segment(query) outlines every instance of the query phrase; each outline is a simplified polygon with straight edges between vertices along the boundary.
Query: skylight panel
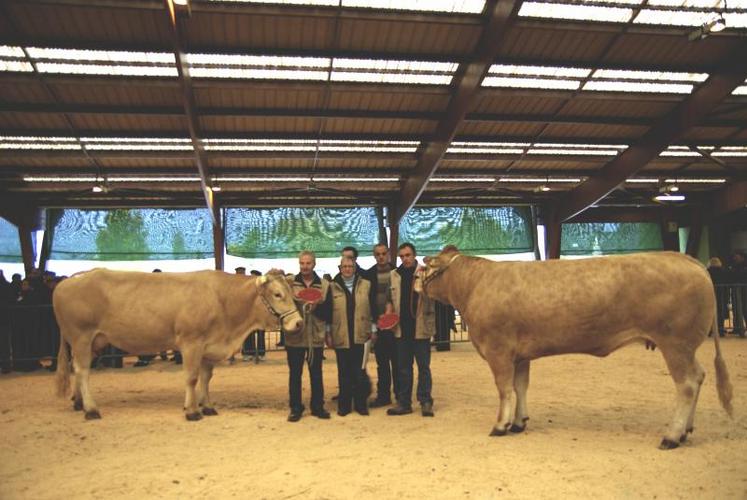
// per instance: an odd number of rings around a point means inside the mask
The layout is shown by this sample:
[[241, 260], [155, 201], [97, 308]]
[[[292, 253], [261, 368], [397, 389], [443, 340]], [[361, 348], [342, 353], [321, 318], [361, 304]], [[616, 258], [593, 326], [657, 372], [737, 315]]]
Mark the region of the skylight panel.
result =
[[333, 60], [333, 68], [331, 76], [332, 81], [414, 84], [449, 85], [458, 65], [452, 62], [407, 61], [397, 60], [381, 60], [341, 58]]
[[582, 181], [584, 179], [578, 178], [554, 177], [502, 177], [498, 179], [498, 182], [507, 183], [577, 183]]
[[489, 69], [488, 74], [493, 75], [513, 75], [545, 76], [579, 78], [584, 78], [588, 76], [591, 70], [587, 68], [559, 67], [547, 66], [523, 65], [511, 65], [493, 64]]
[[594, 91], [619, 92], [644, 93], [658, 93], [689, 94], [693, 91], [694, 85], [669, 83], [610, 81], [591, 80], [584, 85], [583, 90]]
[[31, 58], [35, 60], [65, 61], [80, 62], [107, 62], [130, 63], [171, 64], [175, 64], [174, 53], [162, 53], [150, 52], [87, 50], [51, 48], [28, 47], [27, 50]]
[[401, 72], [406, 71], [441, 72], [449, 72], [453, 73], [458, 67], [458, 63], [448, 62], [416, 61], [394, 60], [357, 59], [341, 58], [335, 58], [333, 61], [333, 69], [369, 69]]
[[738, 87], [732, 92], [732, 95], [747, 95], [747, 85], [743, 85]]
[[487, 87], [519, 88], [540, 89], [550, 89], [573, 90], [577, 90], [580, 85], [580, 81], [574, 80], [556, 80], [532, 78], [498, 77], [488, 76], [482, 81], [482, 86]]
[[197, 78], [224, 78], [247, 79], [269, 79], [292, 80], [305, 80], [326, 81], [328, 73], [324, 71], [284, 70], [261, 69], [239, 68], [218, 68], [194, 67], [190, 69], [190, 76]]
[[[343, 7], [358, 8], [421, 11], [433, 12], [466, 13], [480, 14], [484, 7], [484, 0], [342, 0], [341, 4]], [[327, 6], [334, 7], [338, 6], [338, 0], [211, 0], [216, 1], [250, 3], [292, 5], [319, 6]]]
[[[317, 151], [317, 140], [271, 139], [205, 139], [205, 150], [222, 151], [271, 151], [300, 152]], [[320, 140], [318, 146], [318, 150], [326, 152], [376, 152], [381, 153], [388, 152], [411, 153], [416, 151], [419, 144], [419, 141], [390, 141]]]
[[664, 179], [666, 183], [687, 184], [718, 184], [725, 183], [727, 179], [721, 178], [672, 178], [668, 179]]
[[708, 77], [707, 73], [666, 72], [643, 71], [627, 70], [600, 69], [593, 73], [593, 79], [610, 79], [633, 80], [641, 80], [687, 82], [704, 82]]
[[37, 70], [41, 73], [76, 74], [101, 75], [118, 76], [157, 76], [178, 77], [177, 67], [153, 66], [97, 65], [91, 64], [77, 64], [37, 62]]
[[0, 46], [0, 71], [25, 72], [33, 72], [33, 66], [27, 61], [24, 53], [21, 47], [15, 46]]
[[452, 75], [421, 74], [405, 73], [385, 73], [363, 72], [333, 72], [331, 76], [331, 81], [348, 82], [389, 83], [412, 84], [443, 85], [449, 85], [452, 79]]
[[127, 142], [146, 143], [150, 142], [159, 143], [191, 143], [191, 138], [151, 138], [145, 137], [141, 138], [123, 137], [118, 138], [100, 137], [81, 137], [81, 141], [85, 143], [90, 142], [99, 142], [120, 143]]
[[16, 46], [12, 46], [2, 45], [0, 48], [0, 57], [17, 58], [25, 59], [25, 54], [21, 47]]
[[396, 177], [314, 177], [314, 181], [319, 182], [377, 182], [398, 182], [400, 178]]
[[24, 136], [0, 136], [0, 149], [7, 150], [81, 150], [80, 146], [76, 138], [72, 137], [46, 137]]
[[712, 153], [713, 156], [728, 157], [747, 157], [747, 146], [724, 146], [718, 151]]
[[94, 176], [42, 176], [27, 175], [22, 177], [24, 182], [53, 182], [51, 183], [60, 182], [65, 183], [88, 182], [99, 182], [101, 179]]
[[473, 142], [453, 141], [445, 153], [458, 154], [522, 154], [525, 148], [530, 146], [530, 143], [499, 142]]
[[435, 177], [431, 178], [429, 182], [443, 182], [476, 183], [491, 183], [496, 181], [496, 177]]
[[250, 55], [214, 54], [204, 54], [196, 53], [187, 55], [187, 59], [190, 65], [233, 66], [243, 66], [273, 68], [280, 67], [303, 68], [327, 68], [330, 63], [330, 58], [310, 57], [280, 56]]
[[107, 138], [83, 137], [81, 140], [87, 150], [108, 151], [191, 151], [193, 148], [191, 143], [191, 139], [181, 138]]
[[[541, 2], [524, 2], [521, 7], [518, 15], [521, 17], [528, 17], [558, 19], [607, 22], [627, 22], [631, 17], [633, 13], [632, 9], [617, 7], [610, 7], [583, 5], [576, 5]], [[639, 4], [639, 0], [625, 0], [615, 3], [624, 3]]]

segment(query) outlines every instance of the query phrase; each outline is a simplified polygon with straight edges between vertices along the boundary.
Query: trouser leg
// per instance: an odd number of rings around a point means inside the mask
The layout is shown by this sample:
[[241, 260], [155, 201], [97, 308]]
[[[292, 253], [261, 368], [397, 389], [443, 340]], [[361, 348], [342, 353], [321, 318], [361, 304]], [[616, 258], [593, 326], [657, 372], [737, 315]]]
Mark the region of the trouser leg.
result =
[[355, 344], [350, 349], [350, 363], [348, 372], [348, 376], [351, 382], [353, 400], [356, 411], [364, 411], [367, 407], [367, 400], [370, 390], [370, 384], [366, 373], [362, 366], [364, 347], [363, 345]]
[[287, 359], [289, 370], [289, 405], [292, 413], [300, 413], [303, 409], [301, 393], [302, 387], [302, 376], [305, 353], [305, 348], [290, 347], [286, 347]]
[[406, 408], [411, 407], [412, 401], [413, 371], [413, 340], [400, 338], [396, 340], [397, 352], [397, 360], [399, 371], [399, 390], [397, 396], [398, 401], [401, 406]]
[[432, 382], [430, 368], [430, 359], [431, 355], [429, 339], [419, 339], [414, 341], [414, 354], [418, 369], [417, 399], [421, 404], [428, 403], [432, 403], [431, 390]]
[[351, 358], [350, 349], [335, 349], [337, 359], [338, 369], [339, 397], [338, 395], [338, 409], [343, 412], [349, 412], [352, 407], [352, 400], [353, 396], [352, 389], [352, 385], [350, 377], [351, 364]]
[[392, 368], [392, 361], [395, 356], [394, 352], [394, 341], [392, 332], [380, 332], [376, 343], [375, 350], [377, 365], [377, 399], [381, 401], [389, 401], [391, 397], [392, 375], [397, 375]]
[[309, 361], [308, 364], [311, 386], [311, 409], [317, 411], [323, 408], [324, 404], [324, 395], [323, 380], [322, 361], [323, 347], [315, 347], [313, 350], [313, 355]]

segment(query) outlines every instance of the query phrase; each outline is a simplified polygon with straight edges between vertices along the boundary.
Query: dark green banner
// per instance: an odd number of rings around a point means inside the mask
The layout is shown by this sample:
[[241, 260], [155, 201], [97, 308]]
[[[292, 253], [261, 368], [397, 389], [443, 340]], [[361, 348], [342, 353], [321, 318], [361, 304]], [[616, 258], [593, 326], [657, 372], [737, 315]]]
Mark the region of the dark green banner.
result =
[[207, 209], [187, 209], [183, 210], [149, 209], [84, 210], [65, 209], [49, 211], [48, 216], [54, 223], [51, 259], [64, 260], [162, 260], [209, 258], [213, 256], [213, 239], [211, 218]]
[[22, 254], [20, 244], [19, 233], [17, 227], [4, 219], [0, 217], [0, 262], [11, 263], [18, 263], [22, 262]]
[[419, 255], [431, 255], [437, 253], [445, 246], [449, 244], [455, 245], [462, 252], [468, 254], [499, 254], [533, 252], [533, 235], [531, 227], [531, 210], [527, 207], [439, 207], [437, 208], [413, 208], [400, 224], [399, 243], [409, 242], [414, 244]]
[[663, 245], [660, 227], [658, 223], [572, 223], [562, 225], [561, 250], [561, 255], [601, 255], [663, 250]]
[[378, 240], [378, 224], [375, 210], [372, 206], [351, 208], [229, 208], [225, 210], [226, 245], [228, 254], [235, 256], [255, 258], [282, 258], [295, 257], [301, 249], [314, 251], [318, 257], [336, 257], [344, 246], [354, 246], [359, 249], [370, 249]]

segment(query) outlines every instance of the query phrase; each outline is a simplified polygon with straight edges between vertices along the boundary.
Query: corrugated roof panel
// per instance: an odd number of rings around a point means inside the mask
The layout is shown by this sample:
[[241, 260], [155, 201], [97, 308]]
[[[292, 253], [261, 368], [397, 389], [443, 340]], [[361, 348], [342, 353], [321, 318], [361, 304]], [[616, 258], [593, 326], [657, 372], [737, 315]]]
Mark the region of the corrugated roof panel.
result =
[[501, 62], [502, 58], [512, 59], [523, 58], [534, 60], [541, 59], [548, 64], [553, 64], [553, 61], [566, 61], [593, 62], [597, 60], [604, 48], [617, 34], [610, 32], [586, 31], [553, 29], [549, 24], [541, 27], [529, 27], [515, 26], [510, 29], [506, 38], [500, 49], [497, 62]]
[[266, 49], [278, 48], [293, 49], [324, 49], [329, 47], [332, 38], [334, 19], [329, 17], [320, 18], [296, 16], [251, 15], [235, 13], [217, 13], [193, 12], [185, 33], [187, 48], [197, 46], [256, 47]]
[[[246, 158], [233, 158], [221, 157], [215, 153], [211, 153], [210, 158], [211, 168], [217, 169], [226, 168], [269, 169], [307, 169], [313, 167], [313, 158], [287, 159], [255, 158], [248, 157]], [[248, 169], [247, 173], [251, 173]]]
[[521, 114], [551, 114], [561, 107], [566, 100], [561, 98], [544, 97], [538, 93], [535, 97], [521, 96], [499, 95], [483, 93], [475, 102], [475, 105], [471, 108], [471, 113]]
[[244, 88], [195, 88], [195, 97], [198, 107], [252, 107], [259, 108], [312, 109], [321, 107], [323, 92], [323, 88], [310, 88], [305, 89], [289, 88], [272, 88], [265, 86], [256, 87], [248, 83]]
[[604, 99], [585, 99], [581, 96], [577, 96], [566, 104], [563, 108], [561, 115], [595, 116], [624, 117], [632, 118], [641, 117], [657, 117], [662, 116], [668, 112], [676, 106], [677, 102], [648, 101], [616, 100], [612, 99], [608, 100]]
[[52, 98], [41, 84], [30, 84], [24, 85], [0, 83], [0, 98], [3, 102], [14, 103], [45, 103], [52, 102]]
[[55, 84], [51, 86], [62, 102], [71, 103], [110, 105], [155, 106], [182, 106], [183, 95], [178, 87], [144, 86], [125, 84], [113, 85], [89, 85], [83, 86], [71, 84]]
[[317, 133], [319, 120], [313, 117], [269, 117], [223, 116], [219, 117], [209, 116], [204, 116], [199, 118], [199, 120], [202, 130], [205, 135], [209, 135], [213, 132], [244, 132], [259, 133], [263, 132], [272, 133]]
[[436, 113], [445, 110], [449, 100], [449, 95], [443, 92], [435, 93], [425, 91], [421, 93], [407, 92], [398, 92], [394, 90], [382, 89], [382, 92], [358, 91], [336, 91], [331, 93], [329, 108], [334, 109], [345, 109], [395, 111], [423, 111]]
[[[4, 155], [0, 155], [0, 165], [8, 167], [43, 167], [58, 168], [62, 171], [66, 168], [80, 168], [93, 167], [91, 161], [83, 157], [45, 157], [41, 156], [25, 157], [8, 157]], [[0, 173], [7, 172], [7, 169], [2, 169]]]
[[502, 136], [507, 137], [525, 137], [530, 140], [542, 131], [543, 124], [539, 123], [494, 122], [465, 122], [460, 125], [457, 131], [457, 136], [490, 136], [491, 140], [500, 141]]
[[686, 132], [682, 140], [686, 142], [711, 141], [726, 139], [730, 139], [733, 134], [738, 133], [739, 129], [734, 127], [694, 127]]
[[667, 67], [698, 68], [705, 70], [711, 68], [714, 62], [726, 57], [734, 42], [726, 37], [712, 36], [696, 42], [689, 42], [686, 36], [661, 36], [653, 37], [650, 33], [644, 34], [629, 33], [621, 36], [607, 55], [604, 60], [617, 64], [645, 64], [652, 65], [659, 64]]
[[646, 126], [609, 125], [603, 124], [570, 124], [556, 123], [549, 125], [545, 132], [545, 136], [554, 138], [561, 137], [572, 139], [567, 142], [578, 142], [585, 137], [592, 138], [616, 138], [623, 142], [633, 140], [643, 135], [650, 128]]
[[91, 130], [119, 130], [148, 131], [153, 130], [174, 132], [188, 134], [188, 127], [186, 117], [171, 116], [136, 115], [98, 114], [77, 114], [71, 115], [71, 119], [76, 129]]
[[478, 25], [463, 25], [450, 23], [397, 21], [395, 14], [391, 21], [383, 22], [379, 20], [345, 19], [341, 25], [340, 47], [349, 50], [389, 51], [399, 53], [420, 53], [434, 55], [442, 53], [447, 61], [454, 58], [445, 56], [453, 54], [462, 55], [471, 53], [480, 35], [482, 27]]
[[324, 131], [331, 133], [346, 133], [363, 134], [367, 133], [376, 134], [430, 134], [435, 130], [436, 122], [432, 121], [427, 121], [403, 119], [368, 119], [346, 118], [328, 118], [324, 120]]
[[403, 159], [369, 158], [361, 159], [319, 158], [317, 166], [320, 168], [337, 168], [341, 169], [352, 168], [370, 168], [393, 169], [399, 169], [404, 172], [414, 168], [416, 161]]
[[451, 159], [447, 155], [439, 164], [439, 168], [437, 172], [441, 172], [444, 170], [474, 169], [497, 170], [505, 169], [512, 164], [511, 160], [492, 159], [488, 161], [484, 160], [461, 160]]
[[539, 160], [533, 159], [524, 159], [514, 163], [514, 169], [539, 170], [568, 171], [583, 169], [581, 170], [595, 170], [604, 166], [606, 162], [588, 158], [578, 159], [573, 160], [563, 159], [554, 160], [550, 159]]
[[197, 175], [197, 169], [192, 159], [182, 158], [101, 158], [97, 160], [102, 167], [109, 168], [115, 168], [125, 170], [128, 168], [136, 168], [140, 169], [147, 168], [151, 168], [155, 171], [162, 171], [162, 169], [177, 168], [183, 169], [188, 168], [194, 168]]
[[7, 129], [30, 129], [28, 135], [33, 135], [33, 129], [63, 129], [67, 130], [68, 126], [62, 114], [48, 113], [30, 113], [8, 112], [0, 112], [0, 127]]
[[161, 47], [170, 47], [170, 34], [165, 9], [96, 8], [77, 5], [57, 5], [35, 2], [12, 2], [8, 7], [17, 29], [31, 39], [40, 40], [60, 38], [72, 41], [88, 41], [147, 44], [151, 43]]

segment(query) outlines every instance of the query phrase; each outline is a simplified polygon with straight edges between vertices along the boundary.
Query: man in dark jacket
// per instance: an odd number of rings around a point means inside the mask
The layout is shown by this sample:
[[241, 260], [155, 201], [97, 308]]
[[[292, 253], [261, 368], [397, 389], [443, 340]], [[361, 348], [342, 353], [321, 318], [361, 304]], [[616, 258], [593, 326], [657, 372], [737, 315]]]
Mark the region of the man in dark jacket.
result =
[[[393, 387], [395, 397], [398, 393], [399, 385], [399, 379], [394, 337], [394, 333], [390, 330], [377, 330], [375, 345], [375, 355], [377, 363], [377, 396], [369, 404], [370, 408], [386, 406], [392, 404], [391, 391]], [[394, 269], [390, 262], [388, 246], [384, 244], [376, 244], [373, 249], [373, 255], [376, 260], [376, 264], [364, 272], [365, 276], [371, 283], [372, 296], [371, 301], [375, 306], [374, 322], [380, 316], [386, 312], [387, 295], [389, 291], [391, 280], [390, 272]]]

